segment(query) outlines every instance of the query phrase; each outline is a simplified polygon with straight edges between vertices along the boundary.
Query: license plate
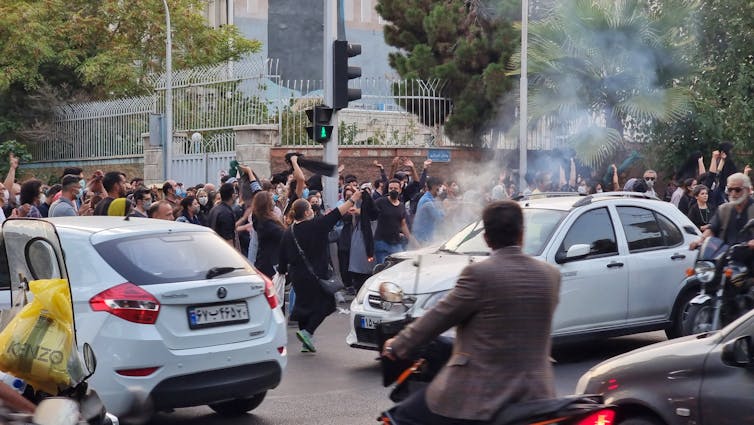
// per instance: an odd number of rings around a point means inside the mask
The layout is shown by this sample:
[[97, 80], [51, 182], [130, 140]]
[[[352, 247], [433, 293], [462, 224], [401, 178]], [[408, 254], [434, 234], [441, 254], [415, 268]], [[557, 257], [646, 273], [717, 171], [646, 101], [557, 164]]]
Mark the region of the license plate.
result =
[[376, 329], [377, 325], [381, 323], [381, 320], [377, 318], [367, 317], [362, 316], [361, 319], [361, 328], [370, 329]]
[[241, 323], [249, 322], [249, 313], [247, 304], [244, 302], [239, 303], [217, 304], [212, 305], [192, 306], [188, 308], [188, 314], [189, 326], [192, 329]]

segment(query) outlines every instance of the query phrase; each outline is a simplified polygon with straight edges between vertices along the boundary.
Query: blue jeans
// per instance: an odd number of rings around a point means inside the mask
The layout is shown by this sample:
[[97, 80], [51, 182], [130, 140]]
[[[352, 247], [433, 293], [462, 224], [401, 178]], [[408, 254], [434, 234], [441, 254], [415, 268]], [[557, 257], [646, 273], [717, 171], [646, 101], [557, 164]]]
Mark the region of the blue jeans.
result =
[[375, 264], [379, 264], [383, 263], [388, 255], [395, 253], [404, 251], [405, 249], [403, 245], [399, 243], [395, 244], [390, 244], [384, 241], [380, 240], [376, 240], [374, 244], [375, 244]]

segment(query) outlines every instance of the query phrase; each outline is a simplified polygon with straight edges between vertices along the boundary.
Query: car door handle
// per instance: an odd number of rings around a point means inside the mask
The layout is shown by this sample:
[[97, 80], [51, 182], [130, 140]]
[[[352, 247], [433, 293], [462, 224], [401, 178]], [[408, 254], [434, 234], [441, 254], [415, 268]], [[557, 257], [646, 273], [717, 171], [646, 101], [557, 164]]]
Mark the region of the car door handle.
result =
[[621, 262], [610, 262], [612, 263], [608, 263], [607, 266], [609, 268], [622, 267], [625, 265]]
[[686, 255], [678, 253], [674, 253], [670, 258], [672, 260], [676, 260], [681, 259], [681, 260], [686, 258]]

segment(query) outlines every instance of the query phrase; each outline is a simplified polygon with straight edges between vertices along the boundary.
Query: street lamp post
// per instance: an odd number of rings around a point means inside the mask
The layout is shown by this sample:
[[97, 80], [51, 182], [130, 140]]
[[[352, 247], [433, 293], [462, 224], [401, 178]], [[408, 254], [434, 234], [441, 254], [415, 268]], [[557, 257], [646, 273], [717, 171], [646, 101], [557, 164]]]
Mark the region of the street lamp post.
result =
[[165, 9], [166, 19], [166, 59], [165, 112], [166, 139], [164, 147], [164, 154], [165, 164], [163, 168], [164, 172], [164, 179], [167, 180], [172, 177], [173, 119], [172, 79], [172, 31], [169, 8], [167, 0], [163, 0], [163, 4]]
[[527, 75], [528, 71], [527, 59], [528, 41], [528, 0], [522, 0], [522, 18], [521, 51], [520, 97], [519, 115], [520, 129], [519, 160], [519, 189], [522, 193], [526, 188], [527, 159], [528, 139], [528, 112], [527, 108], [528, 94], [528, 79]]

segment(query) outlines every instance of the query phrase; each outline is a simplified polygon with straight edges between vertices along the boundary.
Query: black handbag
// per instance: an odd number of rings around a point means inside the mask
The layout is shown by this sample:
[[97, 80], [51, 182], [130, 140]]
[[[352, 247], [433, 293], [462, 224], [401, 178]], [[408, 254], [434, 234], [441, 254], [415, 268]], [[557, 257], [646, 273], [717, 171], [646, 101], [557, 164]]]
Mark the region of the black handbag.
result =
[[323, 290], [328, 294], [333, 295], [345, 287], [339, 276], [332, 270], [329, 278], [325, 279], [319, 277], [315, 272], [312, 266], [298, 242], [292, 225], [291, 232], [295, 244], [308, 270], [318, 281]]

